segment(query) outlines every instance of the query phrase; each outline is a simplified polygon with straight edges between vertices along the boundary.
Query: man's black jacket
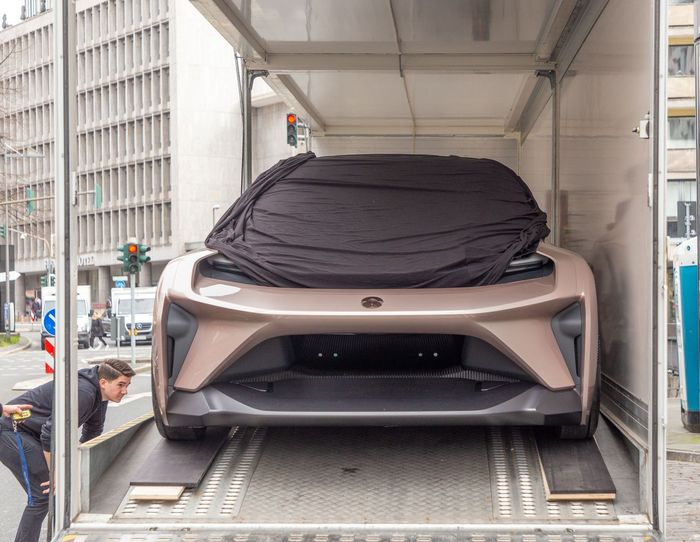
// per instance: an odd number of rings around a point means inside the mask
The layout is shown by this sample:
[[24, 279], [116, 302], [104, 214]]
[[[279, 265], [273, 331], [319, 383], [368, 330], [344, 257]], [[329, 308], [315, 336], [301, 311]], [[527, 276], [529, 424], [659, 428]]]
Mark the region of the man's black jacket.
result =
[[[94, 366], [90, 368], [78, 370], [78, 425], [83, 427], [80, 442], [85, 442], [100, 435], [103, 430], [107, 406], [107, 401], [103, 401], [99, 385], [98, 366]], [[6, 404], [29, 404], [33, 406], [31, 417], [20, 425], [21, 429], [31, 434], [41, 441], [42, 447], [45, 451], [50, 451], [52, 431], [52, 416], [54, 383], [51, 381], [26, 392], [10, 401]], [[2, 423], [6, 426], [11, 423], [7, 418], [3, 418]]]

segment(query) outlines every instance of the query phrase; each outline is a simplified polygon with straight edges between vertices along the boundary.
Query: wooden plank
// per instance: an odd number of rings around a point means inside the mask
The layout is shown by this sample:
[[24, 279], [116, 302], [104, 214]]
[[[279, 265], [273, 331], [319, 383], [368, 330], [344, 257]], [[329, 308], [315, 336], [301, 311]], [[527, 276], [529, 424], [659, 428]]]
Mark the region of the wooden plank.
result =
[[132, 486], [129, 493], [129, 498], [132, 500], [158, 500], [177, 501], [181, 496], [185, 489], [185, 486], [165, 486], [146, 485], [142, 486]]
[[544, 481], [546, 496], [548, 501], [577, 500], [614, 500], [616, 496], [616, 488], [594, 439], [582, 440], [563, 440], [558, 437], [544, 431], [537, 431], [536, 437], [539, 459]]
[[204, 439], [197, 441], [170, 441], [165, 439], [161, 440], [147, 457], [130, 482], [130, 486], [182, 486], [186, 488], [193, 488], [198, 486], [222, 446], [227, 440], [230, 429], [221, 427], [213, 427], [208, 429]]

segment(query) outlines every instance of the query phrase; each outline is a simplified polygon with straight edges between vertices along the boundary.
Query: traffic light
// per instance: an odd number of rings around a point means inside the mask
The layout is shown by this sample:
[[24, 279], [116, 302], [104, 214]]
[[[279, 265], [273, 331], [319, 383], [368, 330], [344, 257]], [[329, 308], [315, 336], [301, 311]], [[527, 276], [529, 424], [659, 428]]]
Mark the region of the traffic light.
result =
[[1, 226], [0, 227], [0, 237], [2, 238], [6, 238], [7, 236], [7, 226], [3, 225]]
[[56, 275], [54, 274], [50, 274], [48, 278], [48, 282], [50, 287], [55, 287], [56, 285]]
[[140, 270], [139, 255], [139, 245], [136, 243], [128, 243], [118, 247], [118, 251], [121, 253], [117, 259], [122, 262], [122, 271], [127, 273], [134, 274]]
[[130, 274], [135, 274], [140, 271], [139, 257], [138, 250], [138, 245], [135, 243], [130, 243], [127, 245], [128, 259], [128, 269], [127, 269]]
[[146, 253], [150, 251], [151, 247], [147, 245], [139, 244], [138, 247], [138, 256], [139, 268], [140, 268], [151, 260], [150, 256], [147, 256]]
[[297, 147], [298, 141], [298, 119], [296, 113], [287, 113], [287, 142], [289, 146]]

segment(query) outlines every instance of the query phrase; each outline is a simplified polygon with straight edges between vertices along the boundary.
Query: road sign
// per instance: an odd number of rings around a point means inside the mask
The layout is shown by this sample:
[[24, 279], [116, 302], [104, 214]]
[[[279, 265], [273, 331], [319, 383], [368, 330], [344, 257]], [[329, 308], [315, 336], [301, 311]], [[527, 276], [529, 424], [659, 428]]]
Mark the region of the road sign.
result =
[[[9, 281], [13, 281], [20, 277], [21, 275], [19, 272], [15, 271], [10, 271], [9, 274]], [[6, 280], [5, 277], [6, 276], [4, 272], [0, 272], [0, 282], [4, 282]]]
[[45, 346], [45, 350], [48, 354], [48, 358], [45, 362], [45, 374], [54, 374], [54, 366], [55, 350], [54, 339], [46, 336], [44, 346]]
[[56, 324], [56, 312], [55, 308], [46, 312], [42, 320], [42, 326], [44, 330], [47, 334], [51, 336], [55, 336]]
[[126, 286], [126, 285], [125, 281], [122, 281], [120, 280], [115, 282], [115, 287], [118, 288], [125, 288]]

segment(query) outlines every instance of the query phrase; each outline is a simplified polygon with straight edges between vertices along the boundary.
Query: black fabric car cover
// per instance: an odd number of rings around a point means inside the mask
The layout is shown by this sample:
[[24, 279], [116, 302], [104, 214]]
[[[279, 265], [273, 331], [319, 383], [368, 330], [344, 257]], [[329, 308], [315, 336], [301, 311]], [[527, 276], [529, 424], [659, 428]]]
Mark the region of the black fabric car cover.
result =
[[527, 186], [512, 170], [493, 160], [421, 155], [356, 155], [317, 157], [311, 152], [283, 160], [262, 174], [220, 219], [206, 240], [206, 246], [227, 256], [247, 275], [261, 284], [282, 287], [342, 288], [386, 288], [457, 287], [491, 284], [500, 278], [513, 257], [532, 253], [540, 241], [549, 234], [545, 213], [539, 208]]

